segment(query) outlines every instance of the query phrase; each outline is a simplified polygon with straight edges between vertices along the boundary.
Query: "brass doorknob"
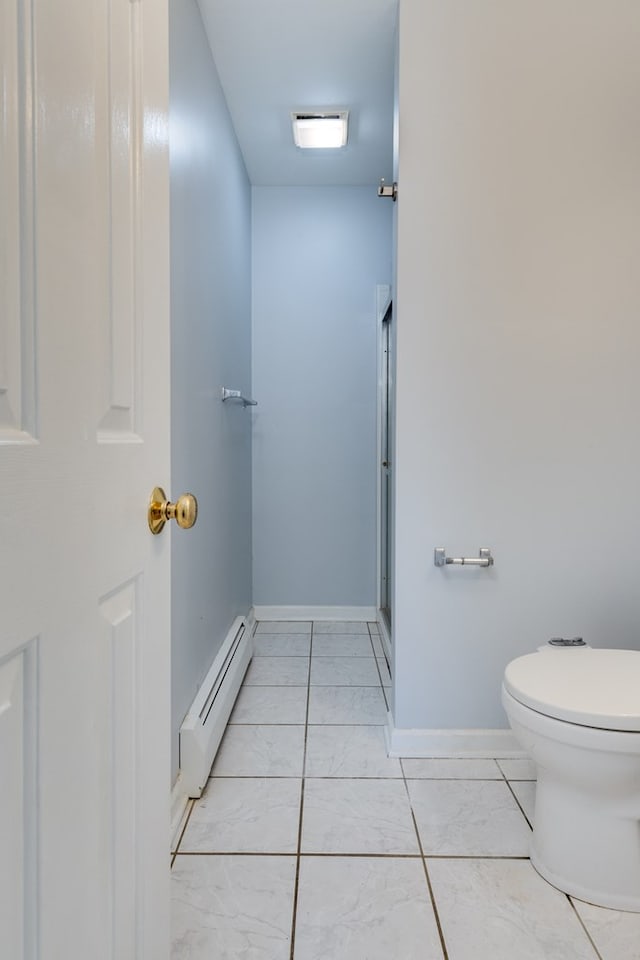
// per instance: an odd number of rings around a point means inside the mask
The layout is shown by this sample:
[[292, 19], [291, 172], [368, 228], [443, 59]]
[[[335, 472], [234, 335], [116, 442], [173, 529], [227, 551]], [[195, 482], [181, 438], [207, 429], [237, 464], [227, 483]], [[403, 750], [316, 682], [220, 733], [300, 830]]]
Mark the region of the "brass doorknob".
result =
[[175, 519], [181, 528], [186, 529], [193, 527], [197, 519], [198, 507], [196, 497], [189, 493], [181, 495], [174, 504], [169, 502], [162, 488], [156, 487], [152, 492], [148, 510], [148, 522], [151, 532], [155, 535], [159, 534], [168, 520]]

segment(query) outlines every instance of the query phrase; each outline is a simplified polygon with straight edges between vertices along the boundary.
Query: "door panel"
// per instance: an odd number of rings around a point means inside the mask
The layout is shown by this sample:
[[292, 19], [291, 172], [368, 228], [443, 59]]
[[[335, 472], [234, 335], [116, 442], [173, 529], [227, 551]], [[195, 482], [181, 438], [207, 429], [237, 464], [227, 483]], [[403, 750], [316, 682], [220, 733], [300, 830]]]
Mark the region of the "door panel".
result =
[[61, 0], [0, 0], [0, 39], [6, 95], [0, 136], [2, 165], [0, 237], [4, 303], [0, 326], [0, 765], [0, 842], [10, 855], [0, 858], [2, 953], [11, 937], [10, 960], [154, 960], [168, 956], [168, 882], [170, 529], [155, 539], [147, 528], [146, 509], [151, 489], [160, 482], [169, 491], [169, 298], [168, 294], [167, 9], [163, 0]]
[[115, 958], [140, 956], [137, 942], [136, 907], [141, 897], [139, 864], [136, 857], [140, 794], [138, 756], [140, 752], [138, 711], [141, 703], [140, 677], [137, 663], [140, 645], [139, 582], [137, 578], [123, 584], [100, 602], [99, 609], [104, 621], [103, 646], [105, 686], [105, 725], [111, 736], [104, 770], [106, 786], [106, 819], [112, 823], [111, 845], [107, 856], [108, 868], [109, 924], [112, 938], [109, 956]]
[[31, 441], [36, 430], [35, 355], [33, 279], [34, 274], [33, 195], [33, 160], [34, 124], [32, 70], [33, 54], [31, 5], [20, 0], [0, 0], [0, 68], [2, 72], [3, 96], [0, 106], [0, 256], [0, 442]]
[[140, 394], [140, 300], [138, 296], [140, 281], [140, 179], [137, 166], [143, 134], [141, 127], [143, 114], [140, 45], [140, 3], [111, 2], [108, 11], [108, 95], [105, 105], [110, 108], [105, 122], [110, 132], [110, 154], [106, 174], [109, 226], [108, 239], [109, 275], [104, 348], [108, 362], [103, 369], [106, 375], [104, 383], [105, 409], [100, 421], [98, 437], [101, 442], [135, 440], [139, 430]]
[[33, 641], [9, 655], [0, 665], [0, 755], [2, 759], [2, 779], [4, 784], [12, 784], [12, 790], [3, 789], [0, 793], [0, 842], [7, 868], [0, 873], [0, 924], [3, 945], [8, 957], [29, 956], [28, 950], [34, 947], [29, 941], [31, 925], [34, 919], [35, 889], [35, 837], [36, 831], [33, 777], [37, 746], [36, 701], [37, 641]]

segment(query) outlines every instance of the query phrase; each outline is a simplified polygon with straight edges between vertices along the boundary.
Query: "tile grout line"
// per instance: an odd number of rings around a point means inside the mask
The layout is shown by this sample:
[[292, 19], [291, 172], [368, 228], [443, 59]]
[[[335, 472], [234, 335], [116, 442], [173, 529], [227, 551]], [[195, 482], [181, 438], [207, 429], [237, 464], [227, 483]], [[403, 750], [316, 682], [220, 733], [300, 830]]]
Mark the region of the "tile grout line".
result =
[[380, 687], [383, 697], [386, 709], [389, 710], [389, 704], [386, 692], [383, 681], [377, 654], [376, 653], [372, 635], [370, 633], [369, 637], [373, 651], [376, 668], [378, 675]]
[[181, 846], [183, 838], [195, 806], [196, 800], [191, 798], [189, 801], [190, 807], [188, 812], [177, 843], [171, 859], [170, 869], [172, 869]]
[[[412, 782], [483, 783], [500, 783], [504, 781], [500, 778], [474, 777], [421, 777], [404, 774], [389, 776], [372, 775], [368, 776], [351, 776], [337, 775], [307, 776], [306, 779], [321, 780], [400, 780], [405, 779]], [[216, 775], [210, 775], [208, 779], [301, 779], [295, 774], [276, 775], [268, 774], [220, 774]], [[334, 725], [328, 724], [312, 724], [308, 726], [354, 726], [370, 729], [372, 725], [352, 724], [338, 724]], [[535, 782], [533, 781], [514, 781], [518, 782]], [[258, 726], [269, 726], [264, 723]], [[296, 726], [303, 726], [303, 724], [297, 724]]]
[[[324, 853], [317, 851], [310, 851], [300, 855], [309, 859], [324, 860], [483, 860], [528, 861], [530, 857], [520, 856], [509, 857], [502, 855], [485, 853], [477, 855], [457, 853], [434, 853], [426, 855], [419, 853], [374, 853], [370, 850], [366, 850], [361, 853]], [[284, 857], [290, 859], [296, 856], [295, 850], [283, 854], [279, 851], [263, 850], [181, 850], [173, 854], [174, 860], [180, 857]]]
[[531, 831], [533, 831], [533, 826], [523, 807], [513, 789], [509, 780], [505, 776], [505, 782], [512, 796], [525, 819]]
[[443, 955], [443, 960], [449, 960], [444, 934], [436, 903], [422, 843], [413, 808], [406, 778], [403, 775], [403, 781], [413, 823], [428, 891]]
[[[370, 689], [377, 689], [383, 685], [379, 678], [378, 682], [366, 684], [362, 683], [352, 684], [338, 684], [334, 683], [320, 684], [316, 683], [312, 684], [313, 687], [337, 689], [349, 689], [353, 688]], [[261, 689], [286, 687], [288, 689], [304, 689], [304, 685], [300, 684], [262, 684], [253, 682], [244, 684], [245, 688], [257, 688]]]
[[[367, 626], [369, 633], [369, 637], [375, 661], [379, 679], [384, 702], [387, 712], [390, 710], [390, 705], [385, 686], [383, 681], [379, 663], [379, 659], [374, 642], [374, 636], [368, 623]], [[386, 666], [390, 674], [389, 666], [379, 633], [377, 635], [379, 644], [382, 650], [383, 658]]]
[[309, 658], [307, 685], [307, 697], [304, 730], [303, 755], [302, 760], [300, 806], [296, 861], [296, 869], [293, 895], [290, 955], [290, 960], [294, 960], [296, 928], [301, 860], [301, 847], [303, 824], [306, 764], [309, 711], [310, 707], [311, 673], [314, 629], [312, 620], [311, 626]]
[[[419, 861], [424, 859], [435, 860], [442, 860], [473, 861], [478, 860], [503, 861], [528, 861], [529, 857], [523, 855], [517, 856], [495, 855], [486, 854], [478, 855], [440, 854], [424, 855], [420, 853], [413, 854], [399, 853], [378, 853], [370, 851], [358, 852], [328, 852], [314, 851], [300, 855], [308, 858], [341, 859], [398, 859]], [[216, 857], [225, 856], [291, 858], [296, 856], [296, 852], [254, 851], [181, 851], [174, 853], [172, 857]]]
[[602, 956], [599, 951], [592, 937], [574, 903], [570, 895], [566, 893], [566, 897], [571, 907], [577, 918], [579, 923], [592, 947], [596, 956], [597, 960], [603, 960]]
[[182, 850], [174, 854], [174, 858], [178, 857], [183, 858], [192, 857], [197, 858], [244, 857], [249, 858], [256, 857], [282, 859], [291, 859], [296, 856], [295, 851], [284, 852], [272, 851], [248, 850], [225, 850], [221, 849], [217, 850]]

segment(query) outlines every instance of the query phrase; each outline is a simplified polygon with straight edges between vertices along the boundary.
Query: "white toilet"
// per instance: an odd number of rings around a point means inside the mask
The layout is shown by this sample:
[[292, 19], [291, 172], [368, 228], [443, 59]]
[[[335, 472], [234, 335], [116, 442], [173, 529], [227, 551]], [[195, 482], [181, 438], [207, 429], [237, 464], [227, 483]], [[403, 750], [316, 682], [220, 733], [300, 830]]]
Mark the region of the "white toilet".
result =
[[515, 659], [506, 667], [501, 698], [514, 734], [536, 764], [538, 778], [531, 855], [532, 864], [543, 877], [560, 890], [597, 905], [640, 913], [640, 651], [594, 649], [586, 646], [579, 648], [541, 648], [538, 652]]

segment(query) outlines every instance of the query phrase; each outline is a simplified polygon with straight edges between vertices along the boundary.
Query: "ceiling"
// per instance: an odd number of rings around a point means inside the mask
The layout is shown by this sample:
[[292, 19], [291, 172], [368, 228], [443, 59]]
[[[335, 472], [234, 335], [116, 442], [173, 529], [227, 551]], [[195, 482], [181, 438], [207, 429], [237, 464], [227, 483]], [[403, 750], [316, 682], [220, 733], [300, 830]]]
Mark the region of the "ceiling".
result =
[[[251, 182], [256, 185], [376, 185], [381, 177], [392, 180], [393, 88], [397, 0], [198, 0], [214, 57]], [[293, 109], [318, 110], [324, 108], [350, 109], [348, 145], [341, 150], [300, 150], [293, 145], [290, 114]]]

